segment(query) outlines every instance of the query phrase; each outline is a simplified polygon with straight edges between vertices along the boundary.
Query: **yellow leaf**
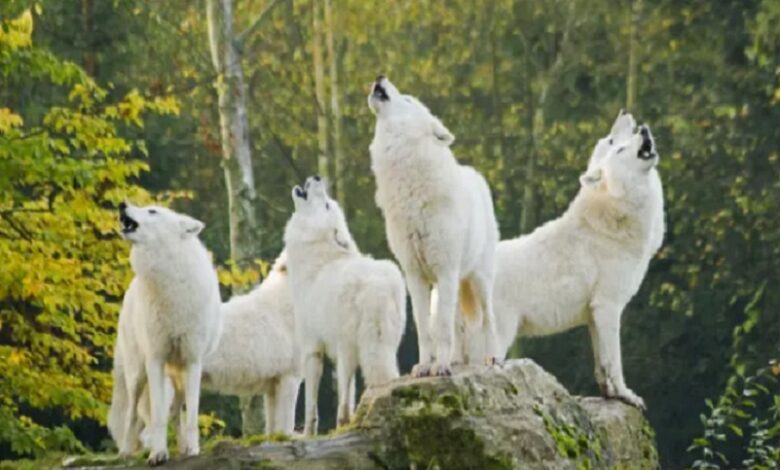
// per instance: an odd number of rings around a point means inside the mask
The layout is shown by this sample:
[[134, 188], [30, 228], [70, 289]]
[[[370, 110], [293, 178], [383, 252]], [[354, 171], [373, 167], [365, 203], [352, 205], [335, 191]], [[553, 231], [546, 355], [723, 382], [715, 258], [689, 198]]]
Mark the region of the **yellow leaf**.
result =
[[33, 27], [33, 19], [31, 11], [27, 9], [17, 18], [7, 22], [7, 28], [0, 28], [0, 44], [6, 44], [12, 49], [31, 46], [32, 42], [31, 38]]
[[14, 113], [8, 108], [0, 108], [0, 133], [4, 133], [13, 128], [14, 127], [20, 127], [23, 123], [22, 118], [18, 115]]

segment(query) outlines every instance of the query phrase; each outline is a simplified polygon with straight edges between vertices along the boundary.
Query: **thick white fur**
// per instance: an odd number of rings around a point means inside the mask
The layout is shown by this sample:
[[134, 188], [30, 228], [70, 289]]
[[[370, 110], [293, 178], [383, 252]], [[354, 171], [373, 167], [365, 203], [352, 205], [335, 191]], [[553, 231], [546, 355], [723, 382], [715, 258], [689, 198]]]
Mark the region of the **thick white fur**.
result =
[[[223, 318], [223, 331], [217, 348], [205, 358], [201, 384], [203, 389], [228, 395], [264, 395], [266, 433], [293, 434], [296, 402], [301, 379], [301, 363], [294, 328], [294, 317], [287, 275], [286, 254], [282, 251], [268, 275], [258, 287], [246, 294], [233, 297], [221, 307]], [[178, 415], [183, 401], [183, 384], [172, 380], [167, 385], [166, 394], [174, 415]], [[139, 414], [145, 425], [149, 425], [149, 396], [146, 388], [139, 404]], [[115, 406], [119, 408], [127, 405], [112, 401], [112, 414]], [[121, 356], [115, 356], [115, 369], [122, 361]], [[144, 442], [148, 440], [146, 433], [142, 433]]]
[[[428, 109], [415, 98], [402, 94], [384, 77], [378, 77], [368, 101], [377, 118], [374, 138], [370, 146], [372, 168], [377, 184], [376, 200], [384, 215], [389, 246], [403, 269], [412, 301], [412, 307], [418, 335], [419, 361], [413, 372], [416, 376], [449, 374], [453, 354], [455, 315], [459, 296], [464, 297], [463, 283], [470, 283], [482, 318], [480, 339], [484, 340], [484, 349], [488, 358], [494, 357], [495, 329], [491, 296], [494, 277], [494, 254], [499, 237], [489, 188], [483, 177], [472, 168], [458, 164], [449, 147], [455, 138]], [[431, 309], [431, 289], [436, 288], [436, 304]]]
[[185, 456], [199, 454], [198, 417], [201, 374], [204, 356], [217, 345], [221, 329], [220, 300], [217, 277], [209, 254], [197, 237], [204, 224], [192, 218], [161, 207], [136, 207], [129, 204], [123, 213], [138, 223], [136, 231], [122, 233], [133, 244], [130, 259], [135, 276], [126, 292], [119, 320], [118, 336], [115, 348], [114, 391], [109, 419], [109, 428], [122, 454], [129, 454], [137, 450], [141, 421], [138, 414], [138, 402], [147, 383], [151, 400], [150, 423], [148, 427], [148, 443], [151, 450], [148, 461], [153, 466], [168, 460], [166, 431], [170, 408], [165, 395], [166, 376], [176, 376], [183, 385], [187, 411], [183, 424], [179, 446]]
[[620, 322], [623, 309], [639, 288], [651, 259], [660, 247], [664, 236], [664, 216], [661, 180], [656, 169], [657, 155], [647, 161], [636, 157], [644, 138], [638, 133], [634, 133], [634, 120], [629, 114], [620, 114], [609, 135], [597, 143], [586, 173], [581, 177], [582, 187], [566, 212], [559, 218], [547, 223], [528, 235], [498, 243], [494, 300], [499, 336], [499, 351], [505, 355], [517, 334], [524, 336], [550, 335], [581, 325], [588, 325], [592, 341], [595, 363], [595, 377], [604, 395], [618, 398], [643, 408], [644, 402], [626, 386], [623, 375], [620, 344]]
[[205, 359], [202, 388], [224, 394], [245, 395], [263, 395], [266, 412], [266, 433], [293, 434], [296, 401], [301, 380], [301, 367], [300, 356], [295, 336], [295, 325], [286, 264], [286, 255], [283, 251], [268, 276], [257, 288], [247, 294], [234, 297], [222, 305], [224, 326], [222, 338], [216, 350]]
[[375, 260], [360, 253], [350, 234], [343, 214], [337, 203], [328, 197], [321, 180], [309, 178], [304, 189], [296, 186], [293, 192], [295, 211], [284, 231], [298, 340], [304, 362], [305, 396], [305, 435], [317, 433], [317, 399], [323, 364], [323, 354], [335, 361], [338, 387], [338, 425], [344, 425], [350, 420], [354, 405], [355, 371], [359, 365], [367, 386], [376, 386], [398, 377], [396, 354], [405, 327], [405, 289], [400, 271], [391, 261]]

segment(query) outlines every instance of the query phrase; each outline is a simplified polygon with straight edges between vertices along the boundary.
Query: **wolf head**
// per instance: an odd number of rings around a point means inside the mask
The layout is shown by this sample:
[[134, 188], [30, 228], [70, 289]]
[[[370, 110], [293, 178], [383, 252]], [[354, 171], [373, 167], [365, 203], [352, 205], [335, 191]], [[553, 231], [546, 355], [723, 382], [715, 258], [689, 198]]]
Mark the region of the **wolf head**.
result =
[[292, 197], [295, 207], [295, 211], [289, 222], [285, 231], [285, 241], [288, 246], [295, 244], [316, 244], [332, 250], [349, 251], [356, 250], [355, 244], [349, 232], [344, 215], [338, 203], [328, 196], [325, 183], [320, 177], [314, 176], [307, 179], [303, 187], [295, 186], [292, 191]]
[[588, 166], [589, 170], [593, 167], [598, 165], [611, 149], [622, 142], [626, 141], [633, 134], [636, 127], [636, 122], [631, 114], [621, 109], [608, 135], [600, 139], [595, 146], [591, 155]]
[[609, 135], [599, 141], [593, 151], [586, 173], [580, 177], [581, 184], [587, 188], [604, 191], [613, 198], [623, 198], [631, 194], [639, 196], [643, 193], [643, 189], [648, 188], [651, 183], [651, 174], [658, 162], [658, 156], [653, 138], [649, 126], [643, 125], [635, 130], [635, 121], [631, 115], [621, 111], [616, 120]]
[[429, 109], [416, 98], [409, 95], [401, 94], [395, 86], [383, 75], [379, 75], [372, 85], [367, 104], [377, 117], [378, 128], [382, 125], [389, 127], [409, 138], [429, 138], [442, 145], [449, 146], [454, 142], [455, 137]]
[[120, 230], [122, 237], [136, 245], [162, 245], [172, 242], [176, 242], [197, 236], [204, 227], [203, 223], [189, 216], [177, 213], [167, 208], [156, 206], [139, 207], [124, 202], [119, 204], [119, 214]]

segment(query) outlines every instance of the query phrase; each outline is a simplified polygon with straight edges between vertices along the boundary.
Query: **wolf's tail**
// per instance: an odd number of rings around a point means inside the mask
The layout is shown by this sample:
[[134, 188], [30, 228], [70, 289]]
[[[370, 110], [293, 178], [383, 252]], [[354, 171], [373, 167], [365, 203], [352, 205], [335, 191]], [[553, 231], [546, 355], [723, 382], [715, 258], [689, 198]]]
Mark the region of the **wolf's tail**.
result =
[[110, 434], [117, 445], [123, 442], [124, 438], [126, 411], [130, 404], [125, 379], [124, 368], [119, 348], [115, 348], [114, 366], [112, 371], [113, 379], [113, 384], [112, 397], [107, 422], [108, 427]]
[[[478, 303], [472, 282], [468, 279], [462, 279], [459, 284], [458, 297], [458, 311], [469, 324], [475, 323], [479, 318], [479, 310]], [[438, 299], [438, 288], [434, 286], [431, 292], [431, 312], [435, 312], [437, 307]]]
[[386, 283], [373, 289], [365, 289], [356, 300], [363, 313], [358, 330], [358, 356], [361, 370], [367, 386], [381, 385], [399, 377], [399, 373], [396, 355], [399, 344], [405, 328], [405, 291], [402, 283], [398, 285], [393, 284], [393, 290], [389, 289], [390, 285]]
[[472, 283], [469, 279], [464, 279], [460, 281], [458, 294], [459, 306], [465, 320], [470, 323], [475, 323], [478, 319], [478, 304]]

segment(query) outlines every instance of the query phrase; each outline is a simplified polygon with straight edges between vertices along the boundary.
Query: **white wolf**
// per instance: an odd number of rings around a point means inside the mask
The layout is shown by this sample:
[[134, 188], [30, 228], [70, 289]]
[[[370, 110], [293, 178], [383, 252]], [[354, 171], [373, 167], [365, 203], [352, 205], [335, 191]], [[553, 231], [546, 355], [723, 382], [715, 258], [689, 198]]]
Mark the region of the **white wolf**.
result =
[[[495, 251], [498, 240], [498, 231], [489, 187], [483, 177], [473, 168], [458, 164], [449, 147], [455, 138], [446, 127], [416, 98], [401, 94], [385, 76], [378, 76], [367, 100], [377, 118], [374, 139], [370, 146], [372, 167], [377, 183], [376, 201], [385, 218], [388, 243], [403, 269], [410, 294], [418, 336], [419, 360], [412, 373], [417, 376], [449, 374], [453, 352], [455, 316], [459, 298], [462, 312], [468, 316], [473, 315], [477, 306], [481, 315], [481, 337], [488, 359], [494, 358], [495, 328], [491, 295], [493, 288]], [[431, 316], [431, 291], [434, 286], [438, 296]]]
[[658, 157], [649, 127], [641, 125], [636, 133], [633, 116], [621, 112], [610, 133], [596, 145], [586, 173], [580, 177], [582, 187], [566, 212], [559, 218], [547, 223], [528, 235], [499, 243], [497, 250], [496, 277], [494, 296], [500, 351], [505, 355], [516, 335], [533, 336], [553, 334], [587, 323], [591, 337], [597, 382], [604, 395], [621, 399], [643, 409], [644, 401], [626, 386], [623, 375], [620, 342], [620, 325], [623, 309], [639, 288], [651, 259], [660, 247], [664, 233], [663, 199], [661, 181], [656, 168]]
[[122, 455], [137, 450], [141, 423], [138, 413], [138, 404], [144, 387], [148, 384], [151, 401], [150, 423], [147, 430], [150, 452], [148, 463], [153, 466], [163, 463], [168, 459], [167, 428], [170, 407], [165, 392], [166, 375], [178, 377], [184, 385], [184, 399], [186, 403], [186, 415], [179, 445], [184, 455], [199, 454], [198, 417], [201, 375], [204, 357], [218, 342], [221, 328], [220, 299], [217, 277], [209, 254], [196, 236], [204, 226], [202, 222], [162, 207], [137, 207], [124, 203], [119, 206], [123, 237], [132, 243], [130, 261], [135, 275], [125, 295], [119, 321], [117, 342], [115, 348], [113, 403], [108, 423]]
[[[217, 348], [205, 358], [201, 384], [203, 389], [225, 394], [242, 395], [254, 395], [263, 394], [266, 413], [266, 433], [282, 433], [290, 435], [294, 432], [294, 417], [298, 391], [301, 380], [301, 366], [294, 328], [294, 317], [287, 276], [286, 253], [282, 252], [261, 284], [249, 293], [237, 296], [222, 304], [223, 331]], [[167, 385], [166, 394], [174, 415], [178, 415], [183, 401], [183, 385], [174, 379]], [[149, 397], [146, 388], [139, 404], [139, 414], [145, 425], [149, 425]], [[112, 402], [111, 414], [124, 412], [117, 409], [118, 403]], [[145, 442], [147, 433], [142, 433]], [[115, 362], [122, 357], [116, 356]]]
[[266, 433], [281, 433], [292, 435], [294, 428], [295, 409], [301, 378], [301, 366], [299, 350], [295, 336], [295, 326], [293, 309], [288, 280], [286, 254], [282, 252], [268, 276], [257, 288], [247, 294], [234, 297], [222, 306], [224, 327], [221, 340], [216, 350], [206, 357], [203, 374], [203, 388], [224, 394], [245, 395], [263, 394], [266, 413]]
[[297, 186], [293, 189], [294, 213], [284, 230], [297, 333], [304, 363], [305, 397], [305, 435], [315, 434], [317, 430], [317, 399], [324, 354], [333, 359], [336, 367], [338, 390], [338, 425], [344, 425], [351, 419], [354, 403], [355, 372], [359, 364], [367, 386], [379, 385], [398, 377], [396, 354], [405, 327], [405, 291], [402, 275], [394, 263], [386, 260], [375, 260], [360, 253], [350, 234], [343, 214], [338, 204], [327, 196], [323, 181], [316, 177], [307, 180], [304, 188]]

